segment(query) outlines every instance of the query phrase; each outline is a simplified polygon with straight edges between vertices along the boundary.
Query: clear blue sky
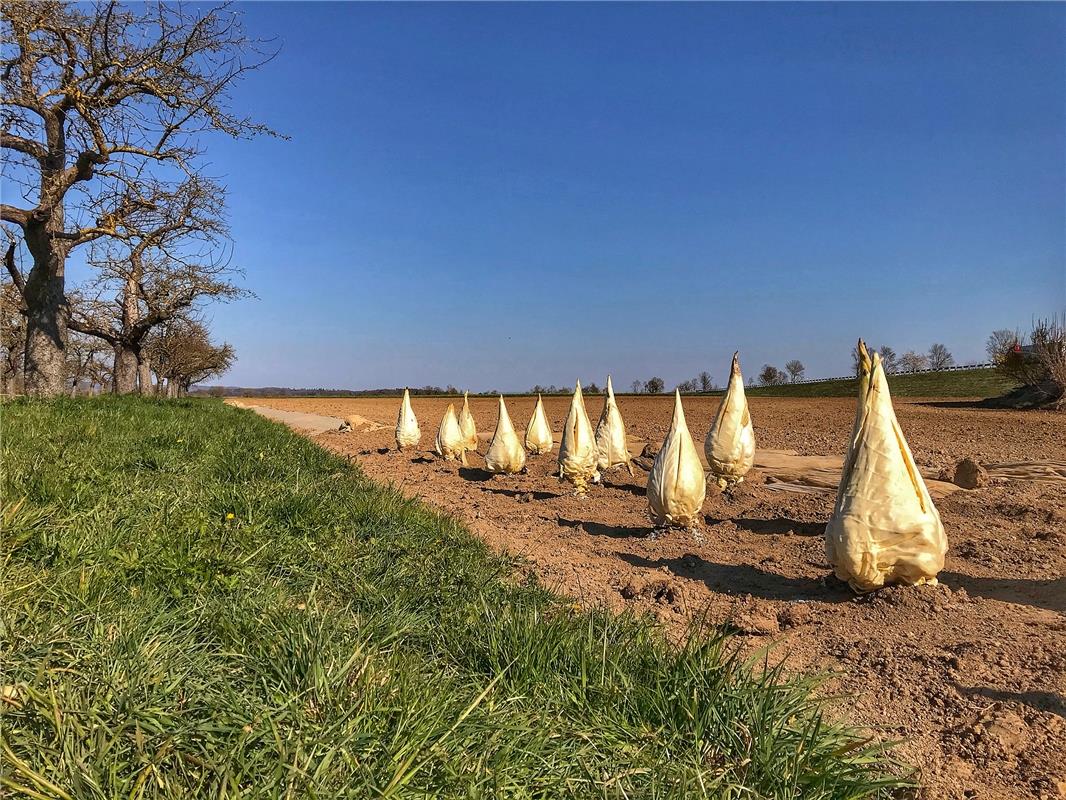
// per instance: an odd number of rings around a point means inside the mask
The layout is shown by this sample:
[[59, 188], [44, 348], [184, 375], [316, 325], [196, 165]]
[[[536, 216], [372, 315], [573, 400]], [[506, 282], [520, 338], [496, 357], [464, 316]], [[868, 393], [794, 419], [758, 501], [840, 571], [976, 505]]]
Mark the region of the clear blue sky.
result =
[[720, 381], [736, 348], [750, 378], [764, 362], [805, 361], [809, 377], [844, 374], [856, 336], [903, 351], [943, 341], [961, 362], [982, 360], [987, 333], [1066, 309], [1066, 4], [525, 4], [417, 5], [262, 3], [241, 5], [249, 33], [280, 40], [280, 56], [236, 90], [233, 104], [291, 136], [291, 141], [208, 142], [211, 172], [229, 182], [236, 259], [259, 298], [213, 311], [217, 334], [235, 344], [240, 362], [222, 381], [226, 384], [358, 387], [435, 384], [506, 390], [614, 376], [618, 385], [660, 374], [670, 386], [706, 368]]

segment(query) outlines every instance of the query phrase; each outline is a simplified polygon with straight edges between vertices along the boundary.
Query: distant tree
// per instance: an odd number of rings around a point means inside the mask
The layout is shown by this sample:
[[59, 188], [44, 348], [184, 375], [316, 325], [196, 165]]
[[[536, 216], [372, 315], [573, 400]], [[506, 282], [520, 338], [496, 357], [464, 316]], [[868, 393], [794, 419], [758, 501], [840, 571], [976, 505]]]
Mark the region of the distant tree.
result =
[[637, 394], [641, 392], [643, 385], [640, 380], [634, 380], [631, 384], [631, 389], [632, 393]]
[[895, 373], [899, 367], [899, 358], [893, 348], [884, 344], [879, 350], [883, 368], [886, 373]]
[[860, 370], [861, 361], [858, 346], [856, 343], [851, 350], [851, 354], [853, 365], [853, 375], [857, 377], [860, 375], [861, 369]]
[[713, 390], [713, 382], [711, 374], [706, 371], [701, 371], [697, 377], [699, 384], [700, 391], [706, 392]]
[[600, 394], [601, 390], [599, 386], [594, 382], [590, 380], [584, 388], [582, 392], [589, 394]]
[[990, 337], [987, 349], [991, 356], [996, 349], [994, 361], [998, 372], [1024, 385], [1050, 388], [1054, 397], [1061, 397], [1066, 389], [1066, 315], [1062, 319], [1054, 318], [1035, 321], [1026, 346], [1020, 334], [1004, 331], [997, 331]]
[[665, 387], [665, 383], [662, 378], [655, 376], [645, 382], [644, 387], [645, 393], [654, 394], [662, 393]]
[[938, 343], [934, 343], [928, 351], [929, 369], [934, 370], [942, 370], [954, 365], [955, 361], [952, 355], [945, 345]]
[[1022, 340], [1020, 332], [1006, 329], [1000, 329], [992, 332], [986, 342], [986, 352], [991, 363], [997, 366], [1006, 360], [1009, 354], [1021, 346]]
[[200, 321], [181, 317], [177, 317], [153, 329], [145, 345], [152, 368], [157, 375], [157, 387], [161, 387], [165, 379], [168, 396], [173, 397], [186, 393], [191, 385], [222, 374], [228, 370], [235, 360], [234, 350], [230, 344], [215, 345], [211, 342], [206, 326]]
[[763, 366], [758, 377], [762, 386], [772, 386], [781, 385], [787, 383], [787, 374], [783, 371], [772, 365], [767, 364]]
[[785, 365], [785, 368], [789, 375], [792, 383], [802, 379], [805, 372], [805, 367], [801, 361], [797, 359], [789, 360]]
[[531, 394], [541, 394], [545, 392], [545, 388], [538, 384], [532, 387], [530, 391]]
[[[0, 394], [19, 394], [23, 392], [24, 353], [26, 337], [26, 323], [21, 295], [11, 281], [0, 281]], [[8, 252], [8, 258], [13, 257], [14, 245]]]
[[916, 353], [913, 351], [909, 351], [899, 358], [899, 368], [906, 372], [911, 372], [924, 370], [928, 368], [929, 360], [925, 355]]
[[677, 384], [677, 390], [683, 393], [689, 393], [697, 390], [697, 384], [696, 380], [687, 380]]
[[106, 381], [112, 381], [112, 374], [107, 362], [115, 357], [112, 348], [102, 339], [71, 330], [69, 334], [65, 352], [67, 360], [67, 375], [70, 382], [70, 395], [75, 396], [81, 389], [90, 394], [98, 387], [102, 387]]

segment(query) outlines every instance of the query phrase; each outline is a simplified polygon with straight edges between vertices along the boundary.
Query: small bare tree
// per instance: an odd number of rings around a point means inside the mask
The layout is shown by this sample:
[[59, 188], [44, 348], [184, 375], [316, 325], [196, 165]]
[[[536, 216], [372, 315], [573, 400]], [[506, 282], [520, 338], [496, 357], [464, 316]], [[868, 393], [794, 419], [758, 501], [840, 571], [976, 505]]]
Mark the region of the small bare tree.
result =
[[929, 369], [934, 370], [942, 370], [954, 365], [955, 361], [952, 355], [945, 345], [938, 343], [934, 343], [930, 348], [928, 352], [928, 357]]
[[81, 390], [90, 395], [95, 389], [104, 385], [105, 381], [111, 381], [111, 372], [107, 365], [108, 357], [111, 353], [111, 348], [99, 338], [73, 331], [69, 333], [66, 351], [68, 363], [68, 379], [70, 383], [70, 396], [75, 396]]
[[651, 378], [644, 383], [644, 392], [651, 394], [663, 393], [665, 387], [665, 383], [662, 378], [656, 376]]
[[[25, 341], [25, 313], [22, 298], [14, 284], [8, 280], [0, 280], [0, 394], [21, 394], [23, 390], [23, 376]], [[13, 259], [15, 246], [13, 242], [7, 250], [6, 258]]]
[[879, 352], [881, 359], [883, 368], [885, 372], [890, 374], [896, 372], [899, 367], [899, 358], [893, 348], [886, 345], [879, 347]]
[[113, 235], [93, 244], [90, 262], [97, 267], [96, 277], [72, 298], [69, 328], [106, 340], [114, 350], [114, 391], [120, 394], [133, 393], [140, 381], [142, 393], [147, 393], [151, 378], [142, 354], [142, 344], [151, 328], [184, 313], [202, 300], [235, 298], [243, 292], [227, 279], [236, 273], [216, 252], [227, 234], [222, 218], [224, 191], [214, 183], [194, 176], [172, 191], [161, 185], [150, 185], [145, 196], [137, 199], [138, 210], [121, 221]]
[[27, 392], [40, 395], [61, 394], [66, 386], [67, 305], [65, 274], [66, 258], [73, 248], [115, 232], [120, 222], [136, 209], [132, 199], [145, 194], [139, 189], [150, 164], [163, 163], [191, 175], [199, 152], [198, 133], [213, 130], [238, 138], [271, 132], [265, 127], [229, 112], [227, 91], [240, 76], [270, 60], [241, 31], [237, 14], [225, 6], [205, 10], [195, 5], [45, 2], [3, 2], [1, 74], [3, 91], [0, 143], [5, 152], [5, 198], [22, 193], [22, 204], [2, 203], [2, 220], [17, 227], [33, 262], [28, 275], [11, 274], [25, 302], [28, 320], [25, 365]]
[[766, 386], [775, 386], [787, 383], [787, 376], [785, 372], [772, 365], [765, 364], [760, 372], [758, 378], [761, 385]]
[[158, 386], [166, 385], [167, 396], [175, 397], [186, 393], [191, 385], [225, 373], [232, 365], [236, 358], [234, 350], [227, 342], [217, 346], [211, 342], [208, 330], [201, 320], [178, 317], [155, 327], [144, 346], [147, 355], [159, 379]]
[[913, 351], [909, 351], [899, 358], [899, 368], [905, 372], [913, 372], [927, 369], [929, 365], [928, 359], [925, 355], [916, 353]]
[[637, 394], [641, 393], [643, 385], [639, 379], [631, 382], [631, 389], [632, 393]]
[[789, 375], [791, 383], [802, 379], [805, 372], [805, 366], [799, 359], [794, 359], [789, 361], [785, 364], [785, 368]]
[[711, 391], [714, 387], [712, 376], [708, 371], [701, 371], [697, 377], [699, 384], [700, 391], [706, 392]]

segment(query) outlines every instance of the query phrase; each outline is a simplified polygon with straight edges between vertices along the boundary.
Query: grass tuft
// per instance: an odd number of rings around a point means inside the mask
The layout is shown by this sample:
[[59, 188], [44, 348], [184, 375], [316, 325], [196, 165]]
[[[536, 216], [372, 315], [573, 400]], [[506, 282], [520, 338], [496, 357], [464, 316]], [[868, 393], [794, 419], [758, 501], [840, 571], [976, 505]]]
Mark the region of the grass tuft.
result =
[[3, 546], [0, 563], [0, 670], [3, 676], [1, 785], [15, 796], [75, 798], [149, 797], [602, 798], [852, 798], [886, 796], [907, 783], [887, 754], [855, 731], [826, 720], [811, 682], [742, 661], [728, 639], [713, 631], [674, 649], [646, 621], [583, 611], [534, 585], [514, 585], [511, 563], [490, 553], [454, 521], [369, 481], [356, 468], [275, 424], [212, 401], [161, 401], [109, 398], [13, 403], [3, 406]]

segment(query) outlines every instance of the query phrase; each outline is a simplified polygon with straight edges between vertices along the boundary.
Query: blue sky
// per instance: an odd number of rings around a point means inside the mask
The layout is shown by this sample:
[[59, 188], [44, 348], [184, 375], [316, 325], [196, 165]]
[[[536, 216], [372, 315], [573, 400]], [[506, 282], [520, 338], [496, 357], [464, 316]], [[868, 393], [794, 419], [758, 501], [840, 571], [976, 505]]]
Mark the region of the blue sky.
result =
[[614, 376], [619, 385], [660, 374], [670, 386], [705, 369], [722, 381], [734, 348], [752, 378], [762, 364], [801, 358], [810, 377], [844, 374], [856, 336], [903, 351], [945, 342], [960, 362], [982, 360], [987, 333], [1066, 309], [1066, 4], [374, 4], [262, 3], [240, 5], [250, 34], [278, 39], [281, 55], [234, 91], [234, 105], [289, 135], [291, 140], [208, 141], [209, 171], [229, 183], [236, 260], [259, 299], [213, 310], [216, 333], [235, 345], [240, 359], [225, 384], [360, 387], [435, 384], [506, 390]]

